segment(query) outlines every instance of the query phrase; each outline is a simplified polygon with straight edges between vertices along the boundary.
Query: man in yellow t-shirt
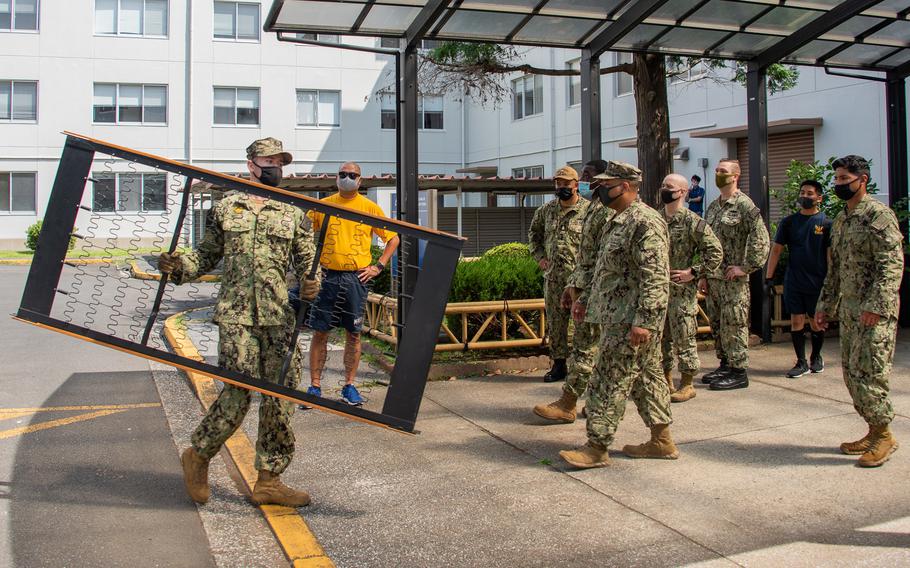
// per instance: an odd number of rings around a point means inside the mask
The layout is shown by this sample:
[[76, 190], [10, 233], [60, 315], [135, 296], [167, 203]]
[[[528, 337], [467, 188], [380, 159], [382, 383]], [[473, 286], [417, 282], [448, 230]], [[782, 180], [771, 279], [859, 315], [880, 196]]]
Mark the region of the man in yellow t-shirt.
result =
[[[395, 233], [362, 223], [331, 216], [320, 261], [323, 271], [322, 286], [310, 310], [308, 324], [314, 331], [310, 352], [311, 385], [307, 393], [321, 397], [321, 378], [326, 359], [328, 334], [333, 328], [342, 327], [347, 331], [344, 350], [345, 384], [342, 390], [342, 397], [348, 404], [360, 406], [363, 400], [353, 383], [361, 356], [361, 342], [360, 335], [367, 295], [367, 283], [382, 272], [399, 244], [399, 238]], [[339, 192], [321, 200], [329, 203], [380, 217], [387, 217], [378, 205], [358, 193], [361, 181], [361, 169], [357, 163], [347, 162], [341, 166], [336, 182]], [[372, 262], [371, 245], [374, 234], [386, 244], [385, 249], [376, 263]], [[311, 215], [315, 231], [320, 231], [325, 218], [324, 214], [313, 211]]]

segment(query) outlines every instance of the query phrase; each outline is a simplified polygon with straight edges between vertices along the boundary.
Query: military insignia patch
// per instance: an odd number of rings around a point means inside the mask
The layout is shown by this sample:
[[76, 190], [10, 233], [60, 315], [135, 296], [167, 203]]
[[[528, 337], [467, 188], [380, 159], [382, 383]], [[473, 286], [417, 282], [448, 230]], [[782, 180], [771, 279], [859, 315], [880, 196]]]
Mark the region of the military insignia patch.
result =
[[824, 233], [824, 227], [820, 225], [815, 225], [814, 228], [814, 234], [817, 235], [823, 235]]
[[234, 207], [234, 212], [238, 214], [242, 213], [244, 208], [237, 206]]

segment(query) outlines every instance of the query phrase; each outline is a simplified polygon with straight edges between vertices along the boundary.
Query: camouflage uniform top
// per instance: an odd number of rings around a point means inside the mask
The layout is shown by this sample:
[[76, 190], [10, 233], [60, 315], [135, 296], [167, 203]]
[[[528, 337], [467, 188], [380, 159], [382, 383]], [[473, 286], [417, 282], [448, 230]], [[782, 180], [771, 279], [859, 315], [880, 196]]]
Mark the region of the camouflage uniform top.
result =
[[204, 239], [194, 251], [180, 256], [182, 268], [173, 275], [177, 284], [184, 283], [210, 271], [224, 258], [223, 275], [214, 317], [217, 322], [253, 326], [286, 325], [289, 312], [286, 273], [292, 262], [298, 276], [307, 274], [315, 256], [315, 242], [311, 222], [304, 211], [296, 207], [274, 200], [266, 200], [258, 214], [251, 207], [252, 198], [241, 192], [224, 198], [208, 213]]
[[669, 297], [669, 243], [667, 226], [660, 214], [640, 201], [635, 201], [625, 210], [614, 215], [605, 222], [599, 240], [599, 252], [591, 284], [583, 290], [579, 298], [581, 302], [587, 304], [587, 320], [591, 323], [638, 326], [653, 331], [662, 330]]
[[667, 218], [666, 208], [662, 212], [667, 222], [670, 242], [670, 270], [684, 270], [691, 267], [696, 280], [685, 283], [675, 283], [671, 281], [669, 293], [674, 294], [690, 290], [694, 299], [695, 294], [695, 283], [697, 279], [705, 275], [715, 273], [723, 259], [723, 250], [720, 242], [711, 228], [699, 215], [682, 206], [672, 217]]
[[576, 255], [581, 239], [583, 218], [591, 202], [580, 197], [574, 206], [564, 209], [557, 198], [538, 208], [533, 217], [529, 230], [529, 248], [532, 255], [538, 261], [545, 258], [549, 260], [549, 268], [543, 273], [546, 280], [565, 280], [575, 268]]
[[581, 289], [587, 288], [593, 276], [599, 245], [598, 240], [604, 224], [607, 220], [616, 213], [613, 209], [603, 206], [599, 199], [590, 202], [583, 220], [581, 239], [576, 256], [576, 266], [565, 285]]
[[903, 240], [895, 213], [886, 205], [867, 195], [860, 201], [852, 212], [845, 210], [835, 218], [831, 232], [831, 262], [816, 310], [833, 315], [839, 307], [850, 310], [871, 312], [886, 317], [897, 317], [899, 306], [899, 288], [902, 280], [904, 263], [902, 247]]
[[716, 199], [709, 205], [705, 219], [721, 243], [723, 250], [723, 259], [717, 271], [703, 275], [709, 278], [722, 279], [728, 266], [739, 266], [748, 274], [760, 269], [767, 260], [770, 249], [770, 239], [768, 231], [764, 224], [760, 211], [749, 197], [739, 191], [723, 203], [721, 199]]

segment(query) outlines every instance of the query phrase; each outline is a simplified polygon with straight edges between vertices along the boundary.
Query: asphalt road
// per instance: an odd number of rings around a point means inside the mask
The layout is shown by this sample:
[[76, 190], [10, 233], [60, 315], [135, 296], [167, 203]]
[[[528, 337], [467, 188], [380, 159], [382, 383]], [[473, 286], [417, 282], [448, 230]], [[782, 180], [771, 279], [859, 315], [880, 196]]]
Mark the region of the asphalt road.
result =
[[[0, 522], [3, 532], [0, 542], [0, 566], [214, 566], [209, 541], [195, 506], [185, 497], [177, 452], [147, 361], [80, 341], [3, 317], [0, 321], [0, 340], [5, 356], [0, 372]], [[14, 314], [18, 306], [28, 267], [1, 266], [0, 271], [0, 313]]]

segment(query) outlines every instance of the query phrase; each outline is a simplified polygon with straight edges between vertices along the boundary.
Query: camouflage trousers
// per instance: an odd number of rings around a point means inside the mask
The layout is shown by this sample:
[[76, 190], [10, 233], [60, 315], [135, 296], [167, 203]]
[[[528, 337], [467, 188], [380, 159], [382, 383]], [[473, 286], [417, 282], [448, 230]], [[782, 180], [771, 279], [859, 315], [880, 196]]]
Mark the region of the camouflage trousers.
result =
[[854, 404], [855, 409], [869, 425], [878, 426], [888, 425], [892, 420], [894, 413], [889, 394], [889, 381], [896, 341], [897, 322], [895, 318], [882, 318], [877, 325], [870, 327], [863, 326], [860, 322], [861, 311], [842, 308], [839, 312], [840, 337], [843, 377]]
[[[227, 369], [272, 382], [277, 380], [290, 339], [292, 326], [248, 326], [232, 324], [219, 324], [219, 366]], [[268, 396], [262, 395], [259, 411], [258, 435], [256, 445], [255, 467], [279, 474], [288, 467], [294, 452], [295, 437], [289, 421], [295, 409], [295, 403]], [[211, 406], [192, 436], [192, 445], [201, 456], [207, 459], [212, 458], [242, 423], [251, 403], [252, 391], [225, 383], [218, 398]], [[299, 351], [295, 351], [288, 373], [288, 386], [296, 388], [299, 382], [301, 369]]]
[[661, 373], [659, 357], [660, 347], [660, 333], [652, 334], [651, 340], [645, 345], [634, 347], [629, 345], [628, 335], [630, 330], [630, 325], [601, 325], [600, 351], [595, 372], [593, 376], [586, 405], [587, 417], [587, 434], [590, 441], [609, 446], [622, 419], [628, 398], [633, 400], [643, 421], [648, 427], [672, 423], [669, 388]]
[[718, 359], [725, 359], [731, 367], [744, 369], [749, 367], [748, 343], [749, 338], [750, 289], [748, 277], [732, 281], [713, 279], [708, 280], [707, 310], [711, 323], [711, 327], [715, 342], [715, 350]]
[[570, 310], [564, 309], [560, 306], [560, 301], [565, 285], [564, 279], [558, 280], [545, 280], [544, 285], [546, 316], [546, 326], [551, 359], [567, 359], [569, 355], [568, 336], [568, 329], [571, 316]]
[[573, 395], [578, 398], [582, 397], [590, 384], [592, 375], [599, 351], [600, 328], [599, 324], [585, 322], [576, 324], [569, 357], [567, 362], [568, 374], [563, 388], [565, 392]]
[[697, 326], [696, 316], [697, 310], [697, 300], [694, 293], [679, 293], [671, 287], [671, 290], [661, 344], [663, 369], [666, 372], [671, 371], [677, 358], [679, 369], [682, 373], [696, 374], [700, 368], [696, 342]]

